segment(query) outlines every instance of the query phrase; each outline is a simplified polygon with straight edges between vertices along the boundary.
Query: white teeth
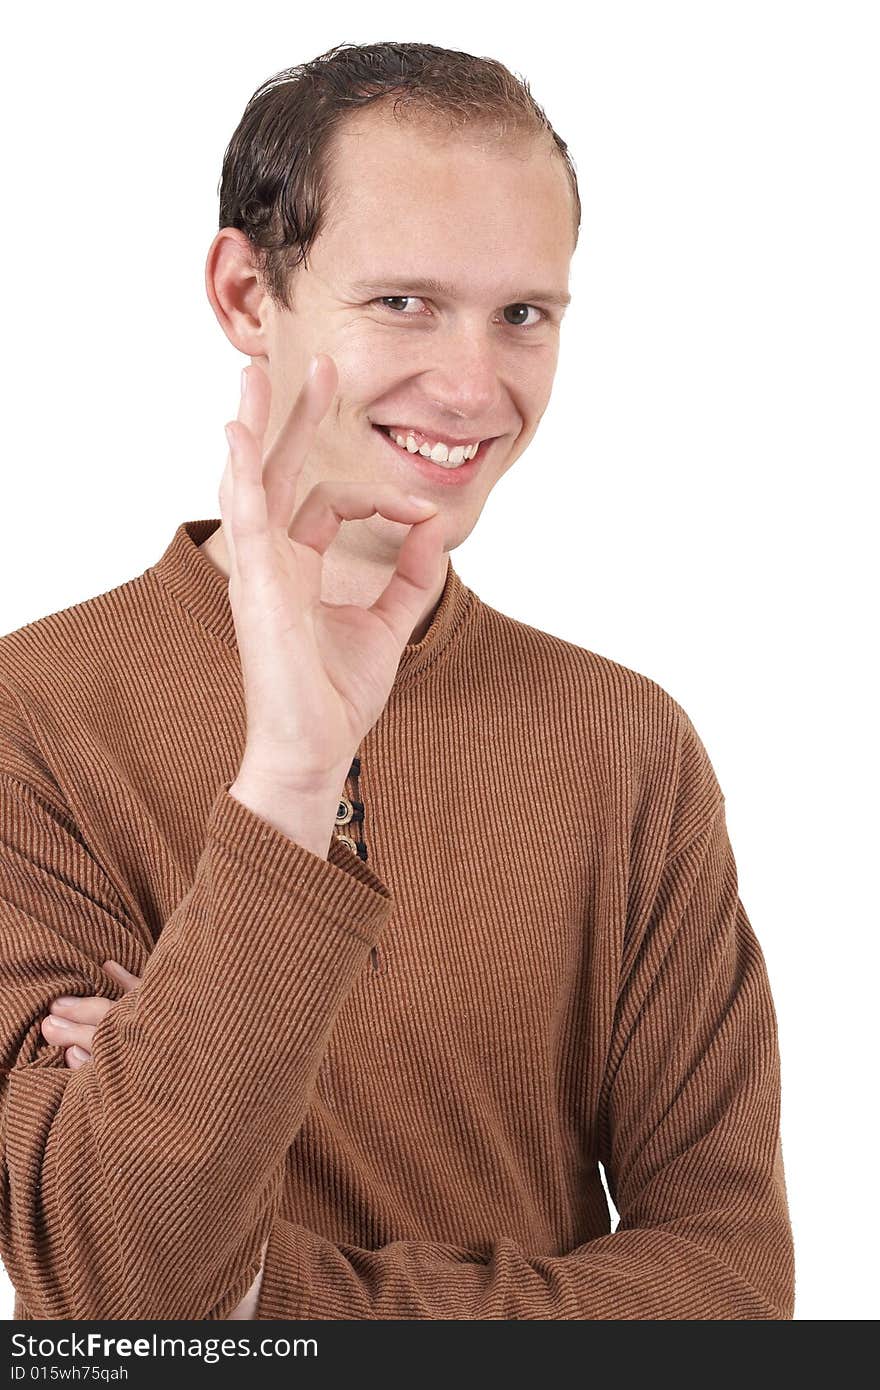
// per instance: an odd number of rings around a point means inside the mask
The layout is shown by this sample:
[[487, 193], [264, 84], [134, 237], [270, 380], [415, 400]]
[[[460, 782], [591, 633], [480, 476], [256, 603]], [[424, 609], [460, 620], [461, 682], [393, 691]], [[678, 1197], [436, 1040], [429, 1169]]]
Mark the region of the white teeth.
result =
[[412, 434], [405, 435], [389, 432], [400, 448], [405, 448], [411, 453], [419, 452], [423, 456], [437, 463], [451, 467], [455, 467], [475, 456], [479, 447], [479, 440], [467, 446], [456, 446], [450, 450], [448, 446], [439, 442], [433, 445], [427, 442], [419, 446]]

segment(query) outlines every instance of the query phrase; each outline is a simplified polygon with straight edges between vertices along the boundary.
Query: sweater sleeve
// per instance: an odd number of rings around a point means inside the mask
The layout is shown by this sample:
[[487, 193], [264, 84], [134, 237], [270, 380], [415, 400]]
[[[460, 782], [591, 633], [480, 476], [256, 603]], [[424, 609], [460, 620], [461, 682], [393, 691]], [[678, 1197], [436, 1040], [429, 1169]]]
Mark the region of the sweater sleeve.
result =
[[372, 1251], [333, 1243], [283, 1219], [272, 1224], [257, 1318], [412, 1319], [777, 1320], [794, 1317], [794, 1263], [780, 1139], [780, 1073], [775, 1012], [762, 953], [739, 896], [722, 800], [701, 829], [665, 861], [651, 906], [627, 945], [598, 1117], [599, 1154], [620, 1219], [617, 1230], [560, 1255], [534, 1254], [500, 1231], [486, 1254], [420, 1241], [397, 1241]]
[[[0, 1247], [8, 1273], [31, 1317], [42, 1319], [223, 1319], [253, 1282], [281, 1198], [286, 1152], [303, 1122], [333, 1024], [394, 904], [388, 891], [367, 866], [335, 840], [325, 860], [287, 837], [220, 787], [212, 804], [194, 880], [156, 940], [99, 863], [43, 775], [25, 782], [26, 755], [6, 745], [0, 775]], [[118, 1000], [96, 1027], [90, 1064], [75, 1071], [65, 1066], [63, 1047], [46, 1044], [39, 1025], [60, 994], [111, 995]], [[139, 986], [123, 996], [100, 966], [112, 957], [143, 978]]]

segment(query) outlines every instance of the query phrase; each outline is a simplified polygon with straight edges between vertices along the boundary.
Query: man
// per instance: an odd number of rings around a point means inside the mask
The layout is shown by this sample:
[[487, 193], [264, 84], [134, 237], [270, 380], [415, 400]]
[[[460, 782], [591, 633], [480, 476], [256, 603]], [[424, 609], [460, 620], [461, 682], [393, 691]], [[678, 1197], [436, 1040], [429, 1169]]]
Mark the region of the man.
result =
[[[336, 49], [255, 93], [226, 154], [219, 231], [207, 255], [206, 290], [225, 335], [250, 361], [220, 491], [221, 521], [182, 523], [160, 561], [128, 584], [5, 637], [0, 645], [5, 1187], [0, 1238], [23, 1318], [272, 1318], [791, 1319], [794, 1258], [779, 1137], [779, 1062], [774, 1009], [761, 950], [739, 899], [720, 786], [688, 714], [650, 678], [495, 612], [461, 582], [448, 556], [470, 533], [492, 488], [529, 445], [550, 397], [579, 217], [576, 183], [564, 146], [522, 84], [498, 64], [430, 46], [382, 44]], [[599, 1161], [621, 1218], [611, 1234]]]

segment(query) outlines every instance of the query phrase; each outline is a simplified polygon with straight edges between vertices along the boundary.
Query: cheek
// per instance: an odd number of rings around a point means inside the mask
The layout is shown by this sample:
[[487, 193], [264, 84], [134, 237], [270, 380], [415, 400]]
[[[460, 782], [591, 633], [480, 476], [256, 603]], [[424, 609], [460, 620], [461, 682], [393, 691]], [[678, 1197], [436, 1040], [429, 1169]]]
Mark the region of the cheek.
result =
[[343, 412], [369, 413], [371, 407], [396, 390], [412, 376], [415, 369], [412, 354], [401, 341], [403, 335], [384, 332], [375, 325], [352, 325], [333, 346], [328, 344], [325, 349], [334, 359], [339, 376], [338, 396]]
[[510, 397], [514, 403], [527, 431], [531, 432], [536, 427], [547, 407], [552, 392], [553, 372], [546, 369], [546, 364], [539, 364], [534, 360], [515, 375], [507, 379]]
[[368, 401], [387, 389], [386, 380], [392, 385], [406, 369], [407, 354], [394, 335], [375, 331], [376, 326], [362, 321], [353, 325], [333, 343], [328, 343], [325, 349], [335, 361], [339, 376], [339, 391], [344, 398]]

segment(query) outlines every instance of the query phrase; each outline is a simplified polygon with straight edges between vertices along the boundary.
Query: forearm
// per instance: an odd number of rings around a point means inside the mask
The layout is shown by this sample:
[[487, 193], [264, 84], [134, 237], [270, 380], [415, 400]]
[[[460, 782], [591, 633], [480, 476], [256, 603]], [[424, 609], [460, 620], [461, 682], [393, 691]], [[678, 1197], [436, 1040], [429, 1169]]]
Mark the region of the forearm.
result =
[[5, 1246], [15, 1257], [10, 1272], [35, 1317], [203, 1318], [224, 1302], [231, 1287], [254, 1265], [278, 1204], [286, 1151], [302, 1124], [332, 1025], [390, 910], [390, 895], [366, 867], [340, 848], [336, 864], [317, 857], [225, 793], [215, 804], [194, 883], [163, 929], [137, 989], [120, 1000], [95, 1029], [91, 1063], [62, 1077], [45, 1067], [42, 1088], [20, 1067], [10, 1077], [6, 1158], [16, 1205], [10, 1220], [35, 1236], [23, 1241], [9, 1229]]
[[[267, 1250], [259, 1298], [259, 1317], [264, 1320], [783, 1320], [792, 1318], [793, 1285], [791, 1231], [776, 1202], [754, 1212], [755, 1244], [764, 1254], [764, 1268], [757, 1285], [707, 1247], [718, 1243], [694, 1221], [606, 1234], [564, 1255], [538, 1255], [522, 1248], [510, 1237], [498, 1236], [484, 1255], [436, 1242], [397, 1240], [376, 1249], [353, 1249], [350, 1243], [339, 1245], [287, 1220], [276, 1218]], [[731, 1209], [717, 1218], [743, 1219]]]

